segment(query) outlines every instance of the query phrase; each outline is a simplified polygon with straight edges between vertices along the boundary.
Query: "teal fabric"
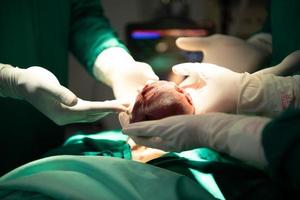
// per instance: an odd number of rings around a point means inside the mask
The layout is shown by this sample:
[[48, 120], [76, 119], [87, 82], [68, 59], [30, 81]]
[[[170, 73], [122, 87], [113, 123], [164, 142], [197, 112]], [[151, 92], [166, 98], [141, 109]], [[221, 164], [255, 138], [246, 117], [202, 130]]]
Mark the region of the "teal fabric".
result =
[[[268, 8], [269, 15], [268, 15], [266, 23], [261, 31], [264, 32], [268, 32], [272, 34], [272, 49], [273, 49], [271, 61], [271, 66], [275, 65], [279, 63], [287, 56], [291, 53], [295, 51], [300, 49], [300, 34], [299, 15], [300, 1], [296, 0], [270, 0]], [[299, 75], [300, 69], [298, 73]]]
[[[195, 149], [195, 150], [178, 153], [169, 153], [159, 158], [150, 161], [146, 164], [142, 164], [140, 172], [147, 171], [149, 166], [156, 166], [157, 173], [165, 173], [165, 170], [178, 174], [175, 176], [183, 176], [202, 188], [197, 192], [195, 197], [208, 193], [215, 198], [222, 199], [247, 199], [266, 200], [283, 199], [281, 189], [277, 184], [273, 183], [267, 175], [256, 169], [245, 165], [236, 160], [206, 148]], [[61, 155], [84, 155], [95, 159], [94, 163], [100, 166], [94, 173], [96, 177], [103, 176], [102, 181], [108, 181], [110, 185], [114, 185], [117, 191], [106, 191], [117, 193], [114, 195], [120, 195], [125, 191], [134, 194], [127, 194], [131, 198], [137, 191], [130, 189], [136, 177], [129, 180], [124, 180], [123, 175], [120, 175], [120, 170], [129, 177], [133, 176], [126, 166], [130, 165], [131, 153], [129, 146], [126, 144], [127, 136], [123, 135], [120, 130], [113, 130], [90, 135], [84, 135], [81, 133], [68, 139], [63, 146], [48, 153], [46, 156]], [[49, 160], [42, 160], [24, 166], [4, 176], [0, 185], [0, 195], [2, 193], [4, 198], [9, 193], [17, 198], [21, 194], [27, 191], [35, 192], [48, 196], [49, 194], [48, 183], [38, 187], [31, 185], [36, 182], [40, 182], [39, 186], [46, 180], [50, 179], [50, 183], [66, 188], [69, 188], [65, 194], [57, 188], [51, 188], [54, 194], [58, 193], [62, 195], [67, 195], [71, 189], [75, 189], [69, 186], [70, 182], [62, 182], [58, 179], [48, 178], [48, 176], [55, 176], [57, 170], [62, 171], [75, 172], [68, 175], [59, 175], [68, 180], [70, 179], [78, 187], [83, 184], [81, 179], [76, 179], [77, 176], [85, 175], [90, 173], [90, 162], [83, 169], [81, 163], [86, 160], [81, 156], [74, 157], [62, 156], [57, 157], [50, 157]], [[158, 185], [163, 189], [167, 183], [167, 188], [176, 189], [179, 193], [175, 194], [177, 199], [194, 199], [190, 196], [183, 196], [194, 192], [189, 190], [189, 184], [178, 186], [171, 181], [163, 183], [158, 180], [153, 180], [152, 184]], [[126, 159], [128, 163], [117, 160], [118, 168], [111, 168], [110, 162], [116, 161], [106, 161], [102, 156]], [[117, 174], [114, 179], [108, 178], [103, 175], [103, 168], [109, 170], [109, 174]], [[164, 190], [157, 190], [155, 199], [160, 199]], [[85, 191], [79, 190], [77, 195], [86, 195]], [[140, 195], [145, 195], [147, 192], [139, 190]], [[100, 191], [106, 189], [98, 185]], [[12, 180], [10, 187], [5, 185]], [[118, 199], [120, 196], [114, 196], [113, 199]], [[24, 184], [20, 189], [19, 184]], [[46, 176], [40, 176], [40, 174], [46, 174]], [[169, 193], [171, 198], [174, 194]], [[93, 155], [102, 155], [96, 157]], [[34, 177], [33, 179], [27, 177]]]
[[[223, 199], [264, 200], [280, 200], [284, 199], [282, 188], [274, 182], [263, 172], [252, 167], [247, 166], [237, 161], [233, 162], [226, 159], [216, 160], [194, 160], [188, 157], [176, 156], [168, 154], [160, 158], [153, 160], [148, 163], [189, 177], [201, 185], [212, 194], [216, 194], [215, 185], [218, 187], [222, 194], [222, 196], [218, 196], [218, 199]], [[203, 148], [192, 151], [192, 152], [197, 153], [201, 159], [203, 154], [208, 149]], [[205, 180], [209, 174], [212, 176], [212, 180]], [[213, 154], [217, 154], [215, 151]]]
[[[114, 46], [122, 47], [126, 49], [116, 36], [105, 17], [99, 0], [0, 0], [0, 63], [5, 63], [24, 68], [31, 66], [39, 66], [44, 67], [54, 73], [61, 83], [66, 86], [68, 81], [68, 53], [70, 49], [80, 61], [90, 72], [97, 55], [106, 48]], [[29, 104], [21, 101], [7, 98], [0, 98], [0, 104], [1, 116], [0, 114], [1, 130], [0, 150], [2, 158], [5, 162], [0, 162], [0, 175], [20, 165], [36, 159], [42, 154], [51, 149], [63, 143], [63, 128], [57, 126]]]
[[131, 155], [131, 151], [130, 146], [125, 142], [127, 141], [118, 141], [106, 140], [102, 139], [100, 140], [96, 140], [88, 138], [84, 138], [81, 143], [73, 144], [71, 144], [64, 146], [51, 150], [42, 156], [45, 157], [56, 155], [76, 155], [97, 156], [105, 156], [116, 157], [125, 159], [129, 160], [132, 158]]
[[2, 200], [56, 200], [52, 198], [43, 194], [37, 193], [38, 192], [21, 191], [16, 191], [2, 197]]
[[263, 132], [263, 144], [265, 155], [269, 163], [268, 167], [270, 174], [276, 182], [280, 183], [291, 195], [293, 190], [295, 193], [300, 190], [300, 149], [300, 129], [299, 125], [300, 121], [300, 110], [288, 110], [276, 119], [269, 123], [265, 128]]
[[[87, 148], [79, 151], [85, 155], [93, 155], [108, 156], [121, 158], [131, 160], [132, 158], [130, 145], [127, 142], [128, 136], [121, 133], [121, 130], [109, 130], [111, 131], [106, 131], [94, 134], [84, 135], [79, 132], [75, 135], [71, 137], [64, 143], [63, 148], [72, 146], [76, 149], [78, 149], [78, 146], [83, 146]], [[57, 155], [61, 155], [58, 151]], [[77, 155], [72, 153], [71, 155]], [[79, 155], [81, 154], [76, 154]]]
[[83, 200], [97, 200], [101, 199], [116, 200], [139, 200], [137, 199], [150, 200], [154, 199], [161, 200], [170, 199], [175, 200], [179, 199], [186, 200], [200, 199], [207, 200], [215, 199], [199, 185], [187, 177], [176, 173], [153, 166], [132, 161], [117, 158], [89, 156], [90, 157], [72, 156], [55, 156], [36, 161], [28, 164], [11, 172], [0, 179], [0, 198], [4, 199], [14, 191], [23, 191], [38, 192], [52, 198], [62, 200], [68, 200], [72, 199]]

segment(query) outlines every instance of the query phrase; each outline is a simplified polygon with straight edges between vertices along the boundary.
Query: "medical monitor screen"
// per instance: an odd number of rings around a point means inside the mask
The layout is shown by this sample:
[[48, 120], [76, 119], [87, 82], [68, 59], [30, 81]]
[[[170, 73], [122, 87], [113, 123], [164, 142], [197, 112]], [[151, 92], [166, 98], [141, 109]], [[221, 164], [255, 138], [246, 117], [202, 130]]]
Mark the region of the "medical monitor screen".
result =
[[172, 76], [171, 69], [173, 65], [185, 62], [201, 62], [203, 57], [202, 52], [190, 52], [181, 50], [176, 46], [175, 42], [178, 37], [199, 37], [208, 35], [208, 30], [199, 28], [183, 29], [170, 28], [170, 29], [154, 29], [149, 28], [145, 29], [136, 27], [129, 30], [127, 33], [128, 46], [132, 54], [136, 60], [142, 61], [147, 63], [151, 65], [157, 75], [162, 79], [174, 81], [169, 77]]

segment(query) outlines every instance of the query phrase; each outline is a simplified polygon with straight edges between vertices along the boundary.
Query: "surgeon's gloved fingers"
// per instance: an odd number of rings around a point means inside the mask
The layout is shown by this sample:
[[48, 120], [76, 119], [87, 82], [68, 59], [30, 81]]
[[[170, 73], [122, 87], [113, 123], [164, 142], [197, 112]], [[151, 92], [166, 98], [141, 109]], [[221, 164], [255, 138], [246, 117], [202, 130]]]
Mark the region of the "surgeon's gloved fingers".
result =
[[144, 136], [149, 137], [154, 136], [159, 134], [159, 130], [160, 122], [161, 122], [166, 119], [163, 119], [159, 120], [145, 121], [128, 124], [129, 125], [122, 129], [122, 132], [127, 135], [134, 136]]
[[69, 107], [61, 104], [62, 109], [61, 113], [63, 114], [56, 116], [54, 121], [58, 124], [61, 125], [72, 123], [76, 123], [93, 122], [97, 121], [102, 118], [111, 113], [120, 112], [125, 111], [127, 108], [115, 100], [109, 101], [100, 102], [96, 102], [86, 101], [78, 98], [78, 102], [75, 106]]
[[[24, 69], [18, 69], [19, 73], [18, 84], [20, 87], [25, 89], [28, 94], [25, 94], [25, 96], [32, 95], [39, 90], [52, 97], [61, 103], [68, 106], [72, 106], [76, 104], [77, 102], [77, 96], [72, 92], [68, 89], [61, 85], [55, 75], [49, 71], [41, 67], [35, 66]], [[29, 78], [33, 80], [28, 80]], [[29, 82], [32, 81], [32, 83]]]
[[184, 63], [176, 65], [175, 64], [172, 68], [172, 71], [176, 74], [182, 76], [189, 76], [179, 84], [179, 86], [183, 87], [195, 84], [199, 82], [203, 83], [204, 82], [202, 78], [201, 79], [201, 74], [197, 73], [197, 70], [196, 72], [199, 63]]
[[187, 62], [187, 63], [178, 64], [173, 66], [172, 69], [174, 73], [179, 75], [186, 76], [190, 76], [197, 77], [203, 79], [205, 79], [208, 75], [210, 76], [216, 73], [224, 72], [225, 71], [229, 71], [226, 68], [209, 63], [200, 63], [196, 62], [192, 63], [191, 62]]
[[125, 112], [120, 112], [118, 116], [121, 127], [124, 128], [128, 126], [130, 121], [130, 116]]
[[173, 72], [178, 75], [183, 76], [188, 76], [187, 78], [182, 81], [179, 85], [180, 87], [189, 88], [200, 88], [205, 85], [205, 74], [201, 72], [204, 71], [205, 71], [203, 64], [199, 63], [181, 63], [183, 64], [174, 65], [172, 68]]
[[114, 100], [107, 100], [103, 102], [109, 102], [115, 104], [113, 103], [121, 105], [127, 108], [126, 109], [127, 111], [132, 102], [128, 101], [128, 99], [116, 99]]
[[139, 125], [144, 122], [139, 122], [137, 123], [129, 124], [122, 129], [122, 133], [131, 136], [129, 137], [136, 136], [143, 136], [145, 135], [140, 135], [142, 132], [139, 130], [143, 128], [143, 125], [139, 126]]
[[186, 76], [188, 77], [184, 79], [179, 85], [181, 87], [183, 87], [194, 84], [195, 83], [196, 83], [198, 78], [195, 76], [189, 75], [188, 72], [187, 72], [184, 70], [179, 70], [181, 69], [177, 66], [179, 65], [176, 65], [172, 67], [172, 71], [176, 74], [180, 76]]
[[128, 109], [125, 109], [128, 111], [132, 105], [133, 101], [133, 99], [123, 98], [117, 98], [119, 99], [111, 100], [109, 101], [115, 101], [124, 106]]
[[184, 115], [182, 116], [173, 116], [169, 117], [159, 120], [146, 121], [133, 123], [130, 124], [126, 127], [122, 129], [122, 132], [127, 135], [132, 136], [152, 137], [159, 136], [163, 137], [164, 135], [168, 135], [174, 133], [174, 134], [181, 131], [185, 129], [185, 127], [183, 124], [183, 120], [181, 120]]
[[91, 101], [86, 101], [78, 98], [78, 102], [75, 106], [71, 107], [69, 107], [69, 110], [74, 111], [82, 112], [83, 111], [87, 114], [91, 115], [96, 115], [105, 112], [109, 112], [107, 113], [114, 112], [119, 112], [126, 111], [127, 109], [127, 107], [123, 105], [117, 100], [110, 100], [101, 102]]
[[72, 106], [76, 105], [76, 104], [78, 100], [76, 95], [68, 89], [63, 86], [59, 85], [49, 85], [47, 89], [46, 87], [44, 91], [53, 97], [59, 102], [67, 106]]
[[54, 120], [57, 124], [62, 125], [73, 123], [95, 122], [96, 121], [102, 118], [111, 113], [124, 111], [123, 110], [127, 108], [120, 105], [113, 106], [109, 105], [106, 105], [107, 102], [94, 102], [86, 101], [79, 99], [78, 98], [78, 102], [75, 106], [69, 107], [61, 104], [62, 109], [61, 113], [63, 113], [60, 115], [55, 117]]
[[[215, 66], [215, 65], [208, 63], [189, 62], [188, 62], [187, 63], [183, 63], [175, 65], [172, 68], [172, 70], [175, 74], [185, 76], [199, 76], [199, 73], [200, 72], [204, 72], [208, 71], [208, 68], [211, 68]], [[204, 75], [202, 74], [200, 74], [200, 75]], [[218, 65], [217, 67], [219, 67]]]
[[172, 70], [175, 74], [185, 76], [189, 76], [193, 74], [194, 66], [195, 66], [194, 63], [182, 63], [180, 64], [174, 65], [172, 68]]
[[121, 72], [115, 73], [112, 83], [114, 94], [117, 99], [126, 99], [132, 103], [130, 104], [133, 104], [137, 95], [138, 95], [138, 91], [144, 89], [142, 88], [146, 85], [147, 81], [156, 81], [159, 79], [157, 75], [156, 76], [151, 67], [151, 66], [146, 63], [140, 62], [136, 62], [132, 63], [128, 63], [121, 69]]
[[208, 47], [208, 46], [210, 43], [210, 37], [181, 37], [176, 40], [176, 45], [180, 48], [184, 50], [191, 51], [201, 51]]
[[99, 102], [91, 102], [91, 109], [92, 111], [97, 110], [101, 111], [101, 107], [102, 105], [102, 110], [110, 112], [120, 112], [127, 111], [128, 109], [128, 103], [123, 103], [126, 101], [112, 100], [105, 100], [107, 101]]
[[158, 81], [159, 79], [159, 77], [154, 73], [153, 72], [152, 67], [148, 64], [143, 62], [139, 62], [137, 60], [136, 63], [140, 66], [137, 66], [143, 68], [143, 70], [147, 73], [145, 74], [146, 80], [147, 81]]

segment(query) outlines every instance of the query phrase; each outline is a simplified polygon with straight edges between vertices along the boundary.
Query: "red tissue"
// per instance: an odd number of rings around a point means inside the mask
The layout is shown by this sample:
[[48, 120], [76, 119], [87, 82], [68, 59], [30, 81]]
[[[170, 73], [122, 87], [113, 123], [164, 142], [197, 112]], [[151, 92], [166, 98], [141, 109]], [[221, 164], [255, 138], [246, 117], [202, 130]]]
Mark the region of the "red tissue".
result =
[[190, 96], [186, 91], [175, 84], [175, 83], [167, 81], [157, 81], [146, 85], [143, 89], [138, 95], [132, 111], [131, 116], [130, 123], [139, 122], [139, 121], [156, 120], [175, 115], [190, 114], [194, 114], [195, 110]]

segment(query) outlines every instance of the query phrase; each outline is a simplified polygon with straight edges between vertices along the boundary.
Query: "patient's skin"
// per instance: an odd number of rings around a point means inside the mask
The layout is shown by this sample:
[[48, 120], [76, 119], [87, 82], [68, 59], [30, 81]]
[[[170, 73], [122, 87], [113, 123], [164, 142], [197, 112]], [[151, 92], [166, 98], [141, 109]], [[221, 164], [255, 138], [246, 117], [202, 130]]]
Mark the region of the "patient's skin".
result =
[[132, 160], [145, 163], [156, 158], [160, 157], [165, 154], [168, 153], [158, 149], [155, 149], [143, 146], [136, 144], [130, 137], [128, 141], [127, 141], [130, 146], [131, 146]]

